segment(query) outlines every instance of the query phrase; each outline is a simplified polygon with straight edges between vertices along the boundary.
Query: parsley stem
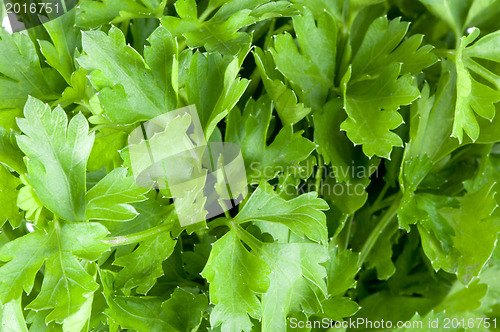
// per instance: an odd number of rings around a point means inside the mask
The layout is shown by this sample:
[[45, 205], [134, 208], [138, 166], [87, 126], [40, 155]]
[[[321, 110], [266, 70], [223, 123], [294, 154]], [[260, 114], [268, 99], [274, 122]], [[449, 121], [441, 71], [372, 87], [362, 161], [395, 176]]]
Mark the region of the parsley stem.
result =
[[347, 224], [346, 235], [344, 241], [344, 250], [347, 250], [349, 244], [352, 227], [353, 220], [354, 216], [354, 214], [353, 214], [347, 217]]
[[247, 231], [240, 226], [231, 222], [229, 224], [232, 230], [236, 232], [237, 236], [253, 250], [253, 251], [260, 252], [262, 251], [262, 242], [256, 238]]
[[370, 209], [371, 213], [378, 211], [380, 208], [381, 203], [388, 190], [390, 187], [391, 186], [387, 183], [385, 183], [385, 184], [379, 195], [377, 197], [373, 204], [371, 205]]
[[442, 57], [454, 60], [456, 56], [455, 50], [447, 49], [434, 49], [433, 51], [438, 57]]
[[396, 216], [400, 201], [402, 196], [400, 192], [386, 212], [383, 214], [378, 223], [372, 231], [363, 246], [361, 250], [359, 259], [358, 266], [361, 267], [376, 243], [380, 235], [390, 223], [394, 218]]
[[208, 226], [210, 230], [212, 230], [218, 227], [223, 226], [231, 227], [229, 224], [228, 220], [230, 219], [222, 217], [208, 223]]
[[318, 168], [315, 175], [315, 189], [319, 196], [321, 196], [322, 188], [321, 189], [322, 185], [323, 173], [324, 164], [322, 156], [319, 153], [318, 156]]
[[390, 184], [386, 182], [380, 193], [377, 197], [374, 203], [373, 202], [373, 206], [378, 205], [382, 200], [390, 187]]

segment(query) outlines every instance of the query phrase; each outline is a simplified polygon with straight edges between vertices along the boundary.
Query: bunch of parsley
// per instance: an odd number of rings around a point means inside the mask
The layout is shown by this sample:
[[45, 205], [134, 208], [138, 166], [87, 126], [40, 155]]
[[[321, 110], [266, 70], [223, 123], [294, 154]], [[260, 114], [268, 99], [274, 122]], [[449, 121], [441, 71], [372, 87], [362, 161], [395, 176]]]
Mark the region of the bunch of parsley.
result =
[[[2, 331], [228, 331], [324, 330], [344, 320], [386, 321], [385, 330], [414, 331], [396, 326], [397, 321], [453, 322], [446, 331], [493, 330], [500, 325], [500, 251], [495, 249], [500, 231], [500, 115], [500, 0], [491, 0], [101, 0], [82, 0], [73, 11], [25, 32], [11, 34], [0, 28], [0, 241], [0, 319]], [[128, 135], [144, 122], [186, 105], [195, 105], [207, 141], [236, 143], [241, 149], [250, 190], [243, 202], [224, 215], [183, 228], [168, 190], [139, 188], [129, 166]]]

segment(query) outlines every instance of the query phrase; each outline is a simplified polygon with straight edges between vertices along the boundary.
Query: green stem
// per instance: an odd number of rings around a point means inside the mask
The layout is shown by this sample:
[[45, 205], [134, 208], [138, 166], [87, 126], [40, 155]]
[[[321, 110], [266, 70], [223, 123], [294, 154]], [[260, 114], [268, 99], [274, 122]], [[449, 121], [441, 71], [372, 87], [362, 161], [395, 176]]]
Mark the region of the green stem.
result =
[[323, 158], [319, 153], [318, 155], [318, 170], [316, 171], [315, 178], [315, 188], [318, 193], [319, 196], [321, 196], [321, 188], [323, 176], [323, 169], [324, 165]]
[[273, 36], [275, 32], [276, 20], [277, 19], [273, 19], [270, 26], [264, 42], [264, 49], [269, 49], [270, 45], [271, 45]]
[[208, 6], [205, 11], [201, 14], [198, 20], [201, 22], [205, 21], [211, 14], [216, 8], [211, 6]]
[[401, 197], [401, 193], [399, 193], [397, 197], [387, 211], [383, 214], [375, 228], [373, 229], [361, 250], [359, 259], [358, 266], [361, 267], [376, 243], [380, 235], [386, 228], [394, 218], [396, 216], [400, 201]]
[[455, 50], [447, 49], [434, 49], [433, 51], [438, 57], [442, 57], [454, 60], [456, 56], [456, 52]]
[[390, 187], [391, 186], [387, 183], [386, 182], [383, 188], [376, 199], [372, 205], [371, 204], [370, 210], [372, 213], [379, 210], [378, 206], [379, 206], [382, 200]]
[[127, 36], [129, 27], [130, 25], [130, 20], [126, 20], [121, 23], [121, 29], [125, 37]]
[[252, 97], [259, 86], [259, 85], [261, 81], [261, 76], [259, 71], [258, 68], [255, 68], [249, 78], [249, 85], [246, 90], [245, 93], [246, 96]]
[[149, 229], [141, 232], [135, 233], [130, 235], [113, 237], [103, 239], [102, 241], [113, 246], [119, 246], [138, 243], [149, 239], [163, 232], [168, 231], [172, 228], [172, 224], [168, 222], [166, 223]]
[[226, 218], [219, 218], [213, 221], [209, 222], [207, 226], [208, 226], [210, 230], [212, 230], [218, 227], [224, 226], [231, 227], [229, 223], [230, 217], [229, 220], [226, 216]]
[[350, 236], [352, 228], [353, 218], [354, 218], [354, 214], [353, 214], [349, 216], [346, 222], [347, 222], [347, 226], [346, 235], [344, 241], [344, 250], [347, 250], [349, 244]]
[[497, 75], [479, 64], [475, 61], [469, 58], [465, 58], [464, 61], [468, 68], [484, 78], [492, 84], [498, 89], [500, 89], [500, 80]]
[[232, 222], [228, 224], [232, 230], [236, 232], [237, 236], [244, 242], [254, 251], [261, 253], [263, 252], [262, 247], [262, 242], [249, 233], [244, 229], [240, 226]]
[[374, 205], [368, 210], [370, 210], [370, 214], [373, 214], [381, 210], [389, 207], [392, 203], [397, 195], [393, 195], [385, 199], [377, 205], [376, 206]]

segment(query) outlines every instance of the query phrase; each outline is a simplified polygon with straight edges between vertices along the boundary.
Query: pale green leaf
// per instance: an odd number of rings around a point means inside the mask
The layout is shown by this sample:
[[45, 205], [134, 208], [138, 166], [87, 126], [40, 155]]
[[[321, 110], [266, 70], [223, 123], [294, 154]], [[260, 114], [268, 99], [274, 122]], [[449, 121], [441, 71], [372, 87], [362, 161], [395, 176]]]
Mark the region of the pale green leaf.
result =
[[62, 108], [58, 107], [52, 111], [49, 106], [34, 98], [29, 98], [24, 110], [25, 118], [18, 119], [18, 125], [25, 134], [17, 137], [19, 146], [28, 158], [28, 179], [40, 200], [48, 209], [60, 217], [73, 222], [86, 220], [85, 212], [85, 202], [86, 180], [85, 175], [86, 165], [94, 140], [93, 134], [89, 134], [89, 124], [83, 115], [79, 114], [72, 118], [68, 126], [68, 117]]
[[273, 77], [278, 76], [277, 71], [270, 66], [275, 64], [274, 63], [269, 53], [264, 53], [261, 48], [256, 48], [254, 52], [254, 56], [256, 64], [262, 78], [266, 91], [275, 104], [278, 115], [285, 126], [294, 124], [298, 122], [311, 112], [311, 108], [306, 108], [303, 103], [298, 103], [297, 97], [294, 91], [286, 86], [280, 79]]
[[21, 185], [21, 181], [19, 179], [9, 172], [9, 170], [2, 165], [0, 165], [0, 225], [4, 224], [7, 219], [13, 227], [18, 227], [20, 224], [23, 216], [19, 211], [17, 204], [18, 191], [17, 187]]
[[288, 244], [265, 244], [262, 249], [262, 258], [266, 257], [266, 261], [273, 271], [269, 274], [269, 288], [262, 298], [263, 315], [262, 320], [262, 331], [282, 331], [287, 324], [286, 319], [288, 315], [303, 312], [310, 314], [321, 311], [320, 301], [326, 297], [326, 284], [324, 280], [326, 273], [325, 267], [321, 264], [327, 260], [328, 256], [327, 249], [318, 244], [306, 243], [292, 243]]
[[196, 105], [199, 117], [207, 139], [210, 137], [216, 126], [234, 107], [245, 91], [249, 83], [247, 79], [238, 78], [238, 73], [240, 69], [241, 65], [238, 58], [224, 57], [217, 53], [204, 54], [197, 52], [191, 58], [191, 62], [187, 71], [186, 92], [189, 103]]
[[274, 43], [274, 48], [270, 49], [277, 67], [282, 74], [288, 79], [292, 87], [298, 94], [301, 100], [309, 107], [314, 109], [319, 109], [326, 100], [329, 90], [333, 85], [333, 79], [336, 57], [336, 50], [337, 28], [335, 23], [330, 15], [325, 14], [319, 17], [317, 25], [311, 13], [307, 10], [303, 16], [294, 16], [293, 20], [296, 33], [297, 41], [300, 46], [300, 50], [292, 36], [288, 33], [276, 36]]
[[312, 240], [319, 242], [326, 243], [327, 238], [326, 217], [323, 211], [328, 209], [328, 204], [313, 192], [306, 193], [288, 201], [285, 200], [278, 195], [268, 183], [263, 181], [255, 191], [238, 214], [233, 220], [238, 223], [243, 223], [247, 221], [259, 221], [284, 224], [293, 232], [299, 236], [306, 236]]
[[23, 315], [21, 299], [17, 299], [3, 305], [3, 308], [0, 308], [0, 328], [2, 331], [17, 332], [26, 332], [28, 331], [25, 320]]
[[13, 169], [20, 174], [24, 174], [26, 172], [26, 168], [23, 159], [23, 155], [16, 145], [15, 139], [14, 135], [8, 133], [4, 128], [0, 126], [0, 163], [5, 165]]
[[117, 168], [112, 171], [87, 192], [86, 196], [87, 202], [87, 220], [118, 220], [125, 221], [130, 220], [137, 216], [137, 212], [129, 203], [139, 202], [146, 199], [143, 195], [149, 190], [138, 187], [133, 176], [128, 176], [128, 170], [124, 168]]
[[119, 289], [123, 288], [125, 293], [129, 293], [131, 289], [137, 287], [136, 292], [142, 294], [146, 294], [155, 284], [158, 278], [163, 276], [164, 272], [162, 268], [162, 262], [171, 255], [175, 247], [176, 241], [172, 239], [168, 232], [164, 232], [157, 235], [153, 238], [142, 242], [139, 245], [132, 253], [117, 257], [113, 263], [114, 265], [123, 267], [116, 276], [114, 286]]
[[234, 232], [229, 232], [214, 244], [208, 261], [202, 274], [210, 283], [210, 298], [215, 306], [210, 316], [210, 320], [213, 327], [221, 325], [222, 332], [243, 331], [248, 332], [252, 330], [252, 323], [250, 318], [259, 319], [262, 315], [262, 306], [257, 294], [265, 292], [269, 285], [268, 275], [271, 271], [269, 267], [262, 259], [247, 251]]
[[99, 240], [107, 235], [107, 229], [100, 224], [90, 223], [68, 224], [61, 225], [57, 222], [53, 222], [50, 226], [48, 233], [42, 230], [35, 231], [8, 243], [0, 249], [0, 260], [6, 262], [0, 269], [0, 302], [6, 303], [21, 296], [23, 290], [28, 293], [32, 291], [35, 275], [45, 263], [43, 283], [40, 292], [35, 299], [27, 306], [32, 309], [39, 310], [52, 309], [45, 319], [47, 323], [54, 321], [61, 323], [67, 318], [79, 310], [83, 306], [87, 299], [98, 287], [93, 277], [86, 272], [77, 258], [95, 260], [109, 247]]
[[[177, 96], [167, 86], [171, 85], [174, 66], [177, 48], [170, 34], [161, 27], [153, 34], [151, 48], [146, 53], [151, 64], [145, 62], [141, 55], [133, 48], [126, 45], [123, 33], [117, 28], [113, 27], [108, 34], [98, 31], [90, 31], [83, 34], [83, 48], [86, 54], [77, 59], [81, 66], [92, 72], [92, 79], [94, 84], [104, 84], [99, 92], [99, 99], [105, 112], [112, 120], [122, 124], [130, 124], [140, 120], [148, 120], [175, 109], [177, 105]], [[155, 53], [167, 51], [173, 52], [163, 55], [168, 61], [162, 63]], [[159, 70], [165, 71], [164, 77], [159, 77]], [[106, 82], [102, 81], [101, 75], [106, 76]], [[164, 47], [165, 42], [170, 46]], [[150, 64], [155, 72], [150, 69]]]
[[42, 68], [34, 45], [27, 34], [18, 33], [11, 35], [1, 27], [0, 30], [0, 109], [17, 107], [21, 109], [30, 95], [45, 100], [54, 100], [58, 98], [58, 91], [60, 91], [60, 82], [55, 75], [55, 70], [48, 68]]
[[203, 316], [203, 314], [208, 306], [208, 298], [203, 294], [195, 295], [181, 288], [177, 288], [168, 300], [162, 303], [162, 310], [166, 318], [164, 319], [179, 332], [186, 332], [197, 331], [201, 323]]

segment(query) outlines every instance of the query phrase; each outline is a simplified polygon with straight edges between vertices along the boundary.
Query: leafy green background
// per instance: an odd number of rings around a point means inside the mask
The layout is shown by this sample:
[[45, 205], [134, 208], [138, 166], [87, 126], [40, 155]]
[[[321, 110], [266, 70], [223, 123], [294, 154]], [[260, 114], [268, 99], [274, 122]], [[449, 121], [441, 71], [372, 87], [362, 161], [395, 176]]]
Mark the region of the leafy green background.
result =
[[[496, 0], [162, 0], [81, 0], [75, 9], [41, 26], [12, 35], [0, 27], [0, 331], [8, 331], [264, 331], [293, 331], [292, 322], [310, 322], [300, 331], [345, 331], [346, 328], [318, 328], [323, 320], [339, 322], [359, 319], [390, 322], [393, 327], [379, 330], [413, 331], [417, 329], [395, 327], [397, 321], [441, 321], [439, 330], [500, 330], [500, 250], [497, 246], [500, 230], [500, 122], [498, 114], [500, 95], [500, 1]], [[183, 228], [176, 214], [190, 210], [175, 211], [170, 191], [139, 188], [131, 172], [127, 136], [144, 122], [166, 112], [195, 104], [206, 141], [237, 143], [245, 162], [250, 192], [243, 202], [222, 216]], [[444, 329], [444, 320], [455, 318], [460, 324]]]

